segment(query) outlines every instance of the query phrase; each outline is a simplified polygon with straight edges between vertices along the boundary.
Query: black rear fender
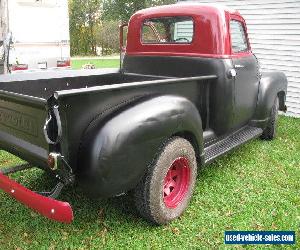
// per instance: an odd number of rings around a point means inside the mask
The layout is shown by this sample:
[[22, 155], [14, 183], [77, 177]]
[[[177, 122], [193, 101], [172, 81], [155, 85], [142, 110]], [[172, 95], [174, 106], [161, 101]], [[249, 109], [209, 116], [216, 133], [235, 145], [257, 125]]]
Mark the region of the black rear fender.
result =
[[112, 196], [129, 190], [136, 186], [140, 179], [144, 174], [147, 167], [151, 162], [165, 140], [175, 134], [186, 132], [186, 134], [193, 135], [193, 139], [197, 144], [198, 153], [203, 151], [203, 141], [202, 124], [200, 116], [196, 107], [190, 101], [185, 98], [174, 96], [160, 96], [137, 103], [120, 112], [114, 114], [105, 124], [100, 120], [92, 125], [87, 129], [82, 141], [82, 146], [80, 150], [78, 176], [91, 195], [96, 196]]

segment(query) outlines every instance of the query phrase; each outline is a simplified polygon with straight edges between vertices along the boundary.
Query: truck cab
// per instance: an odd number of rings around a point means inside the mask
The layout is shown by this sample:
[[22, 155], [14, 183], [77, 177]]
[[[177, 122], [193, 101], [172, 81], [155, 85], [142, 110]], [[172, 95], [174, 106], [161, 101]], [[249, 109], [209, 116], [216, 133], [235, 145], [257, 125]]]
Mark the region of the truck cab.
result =
[[123, 64], [123, 72], [132, 72], [141, 74], [160, 75], [171, 77], [180, 77], [218, 74], [218, 79], [210, 88], [210, 114], [204, 123], [204, 129], [213, 129], [218, 136], [246, 124], [254, 117], [258, 98], [261, 75], [257, 58], [252, 52], [247, 32], [247, 27], [244, 19], [238, 12], [224, 7], [196, 4], [178, 4], [148, 9], [137, 12], [130, 20], [128, 28], [127, 43]]

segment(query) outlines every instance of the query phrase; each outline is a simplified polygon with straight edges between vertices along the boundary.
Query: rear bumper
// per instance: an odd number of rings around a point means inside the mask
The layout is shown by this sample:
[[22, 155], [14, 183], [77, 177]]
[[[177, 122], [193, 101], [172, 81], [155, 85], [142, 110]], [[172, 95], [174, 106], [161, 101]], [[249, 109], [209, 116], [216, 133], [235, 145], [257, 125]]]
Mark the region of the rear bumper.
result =
[[17, 200], [38, 213], [50, 219], [63, 223], [71, 223], [73, 220], [73, 212], [71, 207], [69, 203], [60, 201], [40, 195], [30, 190], [19, 184], [13, 180], [4, 175], [0, 172], [0, 188], [5, 192], [13, 197]]

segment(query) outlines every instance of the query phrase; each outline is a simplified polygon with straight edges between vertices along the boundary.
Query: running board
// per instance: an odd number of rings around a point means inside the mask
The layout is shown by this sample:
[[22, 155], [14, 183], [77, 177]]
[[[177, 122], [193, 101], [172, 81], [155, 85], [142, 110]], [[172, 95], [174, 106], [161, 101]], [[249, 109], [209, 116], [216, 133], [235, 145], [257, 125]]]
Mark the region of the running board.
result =
[[262, 129], [249, 126], [247, 126], [232, 134], [220, 141], [212, 145], [211, 145], [204, 149], [205, 159], [205, 164], [209, 163], [220, 156], [230, 151], [247, 142], [252, 139], [259, 137], [261, 135], [263, 131]]

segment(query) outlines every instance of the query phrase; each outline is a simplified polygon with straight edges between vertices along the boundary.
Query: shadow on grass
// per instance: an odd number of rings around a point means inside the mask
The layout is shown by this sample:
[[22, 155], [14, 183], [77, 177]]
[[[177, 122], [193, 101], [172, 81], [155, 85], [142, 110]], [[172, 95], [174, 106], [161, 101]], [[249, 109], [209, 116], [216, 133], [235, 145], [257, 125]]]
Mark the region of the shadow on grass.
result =
[[[69, 202], [73, 208], [74, 216], [74, 222], [70, 225], [64, 225], [42, 218], [37, 215], [33, 216], [33, 213], [28, 212], [28, 219], [32, 216], [36, 218], [40, 228], [52, 226], [56, 228], [60, 226], [65, 229], [79, 229], [88, 225], [96, 225], [104, 227], [108, 227], [113, 224], [131, 223], [131, 224], [141, 228], [154, 227], [154, 225], [144, 221], [140, 216], [135, 207], [133, 199], [130, 195], [126, 195], [105, 199], [93, 199], [87, 196], [78, 184], [65, 188], [59, 198], [59, 200]], [[54, 176], [47, 172], [35, 168], [23, 172], [12, 175], [12, 178], [32, 190], [43, 191], [49, 191], [56, 185], [56, 180]], [[235, 151], [234, 151], [222, 158], [222, 167], [217, 161], [206, 166], [198, 168], [197, 185], [201, 185], [201, 180], [205, 179], [208, 181], [207, 176], [214, 177], [222, 168], [227, 167], [227, 162]], [[11, 220], [11, 222], [19, 223], [19, 222]], [[25, 212], [23, 215], [27, 216]]]

